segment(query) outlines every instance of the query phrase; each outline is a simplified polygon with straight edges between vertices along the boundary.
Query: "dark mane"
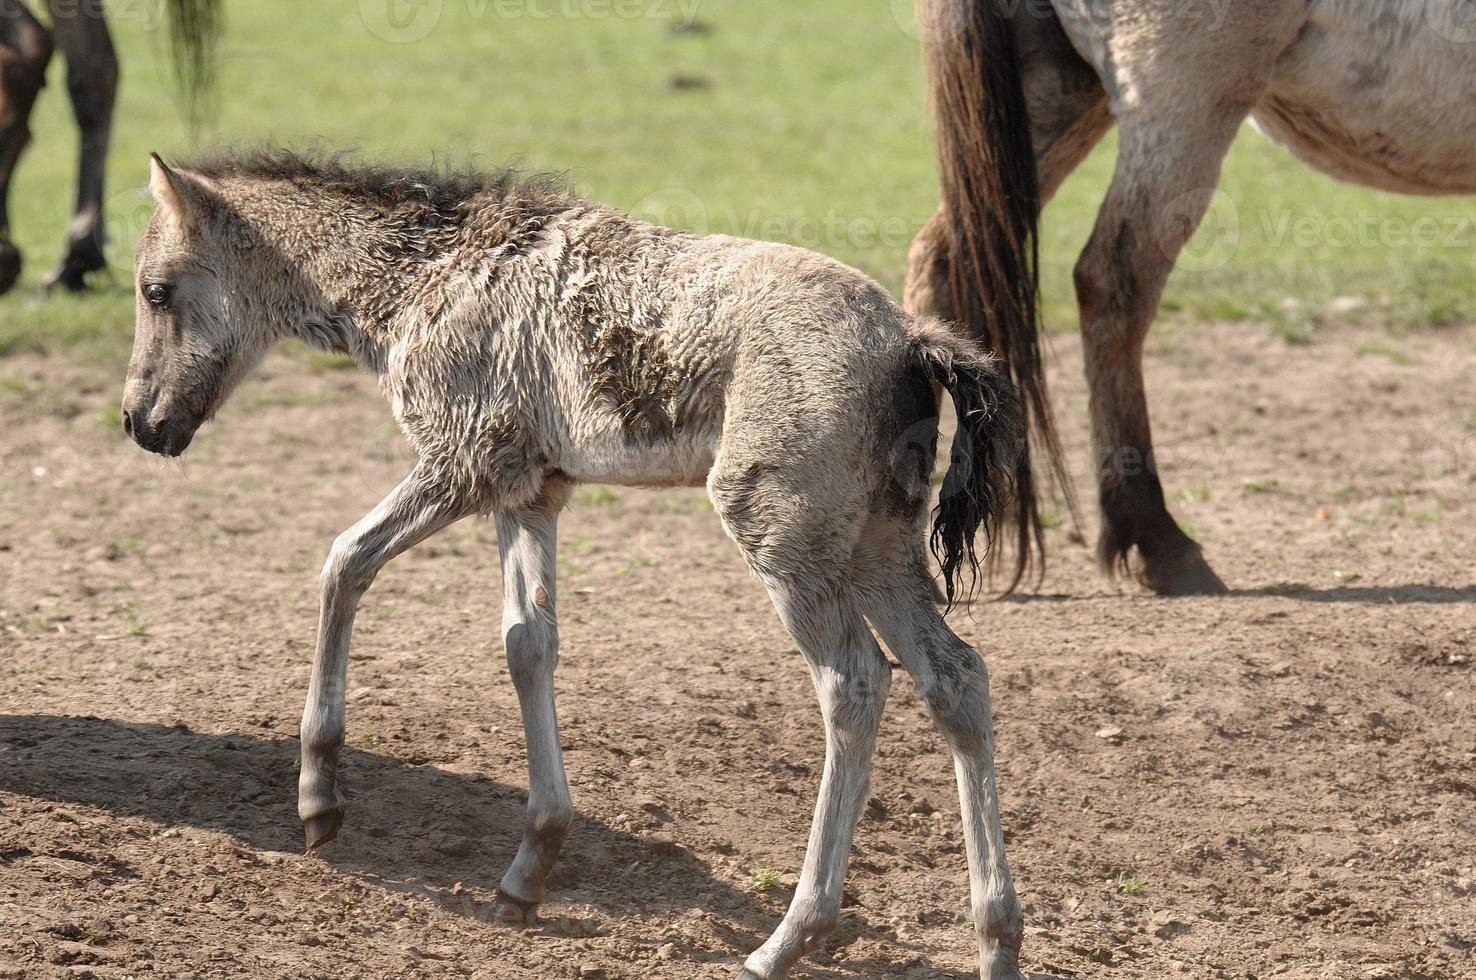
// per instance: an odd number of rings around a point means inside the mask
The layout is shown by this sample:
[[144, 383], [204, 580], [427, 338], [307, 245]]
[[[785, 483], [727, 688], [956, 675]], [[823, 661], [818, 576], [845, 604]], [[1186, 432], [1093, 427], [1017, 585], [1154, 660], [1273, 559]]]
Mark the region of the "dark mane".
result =
[[490, 194], [499, 197], [514, 196], [547, 205], [568, 202], [574, 197], [562, 175], [526, 174], [512, 167], [481, 171], [439, 163], [418, 167], [349, 161], [353, 151], [296, 150], [273, 148], [217, 151], [179, 165], [187, 170], [212, 179], [248, 178], [286, 182], [327, 191], [379, 205], [390, 211], [403, 206], [428, 207], [437, 211], [454, 211], [473, 198]]

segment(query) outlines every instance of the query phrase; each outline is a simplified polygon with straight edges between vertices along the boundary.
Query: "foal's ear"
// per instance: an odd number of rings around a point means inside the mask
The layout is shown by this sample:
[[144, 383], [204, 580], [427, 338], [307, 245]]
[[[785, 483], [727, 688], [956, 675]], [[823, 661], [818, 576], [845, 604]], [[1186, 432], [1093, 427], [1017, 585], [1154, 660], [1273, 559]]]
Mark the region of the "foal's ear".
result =
[[182, 236], [187, 235], [197, 222], [206, 203], [202, 192], [206, 190], [193, 175], [177, 172], [168, 167], [156, 153], [150, 153], [150, 192], [160, 211], [172, 225], [175, 232]]

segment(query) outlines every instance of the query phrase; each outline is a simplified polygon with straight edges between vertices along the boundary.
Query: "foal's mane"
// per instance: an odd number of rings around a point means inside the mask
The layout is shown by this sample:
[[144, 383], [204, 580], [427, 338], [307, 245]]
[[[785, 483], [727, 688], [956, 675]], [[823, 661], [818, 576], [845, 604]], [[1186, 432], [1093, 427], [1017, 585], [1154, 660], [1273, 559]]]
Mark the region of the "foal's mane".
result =
[[186, 169], [211, 179], [241, 178], [285, 182], [330, 192], [391, 210], [408, 206], [452, 212], [478, 196], [515, 197], [529, 204], [556, 207], [575, 199], [562, 175], [528, 174], [510, 166], [484, 171], [437, 162], [425, 167], [350, 161], [352, 151], [297, 150], [265, 147], [261, 148], [219, 150], [184, 164]]

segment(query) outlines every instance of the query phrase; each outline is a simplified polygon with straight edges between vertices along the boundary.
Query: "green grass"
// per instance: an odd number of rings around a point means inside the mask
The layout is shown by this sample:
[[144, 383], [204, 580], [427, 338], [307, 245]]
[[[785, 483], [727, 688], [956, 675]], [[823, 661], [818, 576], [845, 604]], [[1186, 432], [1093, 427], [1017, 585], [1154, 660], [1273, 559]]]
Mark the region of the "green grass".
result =
[[1135, 874], [1129, 875], [1125, 873], [1119, 873], [1115, 883], [1116, 890], [1121, 894], [1130, 896], [1141, 894], [1146, 886], [1146, 881], [1142, 876]]
[[[163, 34], [120, 8], [113, 25], [124, 69], [107, 201], [115, 279], [87, 296], [38, 298], [37, 281], [58, 257], [74, 182], [76, 138], [65, 97], [64, 66], [58, 57], [33, 119], [34, 141], [20, 167], [12, 195], [13, 231], [28, 261], [20, 289], [0, 302], [0, 352], [88, 348], [120, 360], [131, 332], [130, 250], [151, 208], [143, 192], [148, 150], [187, 157], [202, 144], [266, 141], [360, 147], [368, 156], [424, 159], [432, 154], [493, 165], [517, 159], [532, 169], [568, 171], [583, 192], [648, 216], [695, 228], [795, 241], [847, 260], [900, 291], [909, 239], [935, 207], [936, 194], [918, 43], [905, 22], [908, 3], [855, 4], [853, 0], [681, 0], [572, 4], [458, 2], [398, 6], [420, 17], [440, 9], [438, 21], [408, 21], [406, 44], [384, 39], [360, 15], [378, 3], [230, 3], [216, 111], [197, 140], [189, 135], [170, 92]], [[1163, 304], [1170, 319], [1262, 320], [1291, 340], [1309, 340], [1323, 322], [1354, 319], [1400, 328], [1476, 319], [1472, 272], [1474, 200], [1396, 197], [1338, 184], [1311, 172], [1249, 130], [1230, 153], [1215, 216], [1169, 285]], [[1110, 137], [1067, 183], [1045, 214], [1042, 278], [1049, 321], [1058, 330], [1076, 326], [1070, 273], [1114, 164]], [[676, 30], [695, 9], [699, 30]]]
[[752, 870], [750, 885], [755, 892], [764, 893], [774, 889], [782, 883], [783, 871], [770, 867], [759, 867]]

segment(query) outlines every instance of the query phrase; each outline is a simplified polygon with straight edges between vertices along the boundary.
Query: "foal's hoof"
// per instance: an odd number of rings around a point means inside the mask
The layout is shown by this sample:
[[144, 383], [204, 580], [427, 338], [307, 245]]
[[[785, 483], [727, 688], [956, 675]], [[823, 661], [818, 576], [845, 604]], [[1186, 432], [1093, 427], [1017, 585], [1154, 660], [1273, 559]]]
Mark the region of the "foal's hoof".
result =
[[22, 262], [20, 252], [13, 243], [8, 240], [0, 240], [0, 294], [7, 292], [14, 286], [18, 279], [22, 268]]
[[306, 850], [310, 852], [334, 840], [343, 822], [343, 808], [335, 808], [307, 818], [303, 820], [306, 845]]
[[537, 912], [538, 903], [524, 901], [499, 890], [493, 909], [493, 918], [503, 924], [522, 927], [533, 926], [539, 923]]

